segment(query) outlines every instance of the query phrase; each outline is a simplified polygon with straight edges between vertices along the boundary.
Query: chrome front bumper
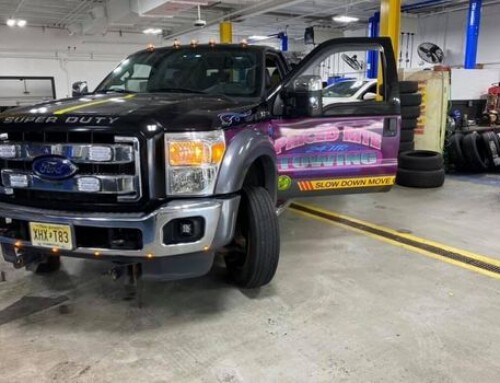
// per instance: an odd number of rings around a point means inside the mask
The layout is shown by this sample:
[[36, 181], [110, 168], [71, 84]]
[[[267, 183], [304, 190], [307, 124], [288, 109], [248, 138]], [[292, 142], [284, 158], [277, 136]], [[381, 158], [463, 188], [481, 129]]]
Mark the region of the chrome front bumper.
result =
[[[134, 213], [105, 213], [71, 212], [39, 209], [0, 203], [0, 217], [31, 222], [38, 222], [70, 225], [71, 227], [80, 226], [107, 228], [123, 228], [138, 229], [142, 231], [143, 246], [142, 250], [129, 250], [98, 248], [78, 247], [70, 251], [61, 252], [62, 255], [94, 255], [97, 251], [100, 257], [115, 256], [146, 257], [149, 253], [156, 257], [162, 257], [202, 252], [217, 249], [232, 241], [240, 198], [238, 195], [227, 198], [176, 200], [172, 201], [162, 206], [150, 214]], [[183, 243], [167, 245], [163, 243], [163, 227], [172, 220], [189, 217], [203, 217], [205, 221], [205, 231], [203, 237], [198, 241], [190, 243]], [[20, 241], [16, 239], [0, 235], [0, 243], [13, 245], [17, 243], [20, 247], [34, 248], [29, 241]]]

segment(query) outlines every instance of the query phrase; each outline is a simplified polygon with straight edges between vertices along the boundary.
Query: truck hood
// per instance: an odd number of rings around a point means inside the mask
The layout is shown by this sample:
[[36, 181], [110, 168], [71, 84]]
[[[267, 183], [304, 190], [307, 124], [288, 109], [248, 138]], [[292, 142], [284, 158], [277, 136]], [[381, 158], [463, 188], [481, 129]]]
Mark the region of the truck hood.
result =
[[167, 131], [187, 131], [210, 130], [231, 125], [235, 121], [241, 121], [243, 117], [248, 118], [251, 114], [251, 109], [257, 104], [251, 101], [234, 99], [224, 96], [220, 96], [197, 94], [161, 93], [149, 94], [102, 94], [90, 95], [78, 98], [58, 100], [26, 107], [22, 107], [8, 110], [0, 115], [0, 126], [9, 126], [40, 127], [49, 125], [54, 127], [61, 126], [110, 127], [148, 130], [147, 126], [154, 124]]

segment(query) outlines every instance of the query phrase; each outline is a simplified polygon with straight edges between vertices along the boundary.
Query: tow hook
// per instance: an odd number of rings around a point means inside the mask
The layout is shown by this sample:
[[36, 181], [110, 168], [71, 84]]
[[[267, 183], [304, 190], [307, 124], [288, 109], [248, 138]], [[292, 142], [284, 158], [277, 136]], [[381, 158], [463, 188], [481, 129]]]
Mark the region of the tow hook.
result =
[[124, 270], [125, 266], [115, 266], [103, 274], [108, 275], [110, 275], [112, 279], [116, 281], [117, 280], [121, 278], [124, 273]]
[[141, 263], [134, 263], [132, 264], [117, 265], [104, 274], [106, 274], [111, 276], [114, 281], [118, 280], [127, 272], [127, 279], [125, 282], [125, 288], [126, 294], [124, 300], [132, 300], [135, 298], [139, 307], [142, 307], [142, 267]]
[[43, 258], [40, 254], [31, 252], [26, 252], [22, 249], [20, 249], [15, 246], [3, 246], [3, 251], [4, 259], [8, 262], [12, 263], [15, 269], [26, 267], [27, 269], [31, 269], [35, 268], [39, 263], [43, 261]]

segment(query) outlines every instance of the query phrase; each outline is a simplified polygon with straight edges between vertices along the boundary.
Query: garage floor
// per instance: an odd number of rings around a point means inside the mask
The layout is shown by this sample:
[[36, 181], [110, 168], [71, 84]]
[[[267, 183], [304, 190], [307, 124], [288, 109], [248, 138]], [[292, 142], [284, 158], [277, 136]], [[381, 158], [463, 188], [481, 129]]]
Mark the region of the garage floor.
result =
[[[333, 382], [498, 382], [500, 374], [500, 281], [492, 277], [430, 257], [356, 231], [288, 211], [281, 217], [282, 257], [278, 273], [272, 284], [258, 292], [241, 291], [227, 284], [220, 268], [205, 278], [171, 283], [146, 283], [144, 287], [144, 308], [138, 309], [133, 302], [123, 300], [123, 285], [99, 274], [106, 269], [101, 263], [67, 259], [62, 270], [51, 278], [35, 276], [0, 262], [0, 267], [6, 274], [6, 282], [0, 282], [0, 382]], [[490, 257], [500, 259], [500, 176], [476, 176], [472, 177], [449, 177], [443, 189], [427, 191], [399, 188], [388, 194], [348, 196], [301, 201], [332, 211]]]

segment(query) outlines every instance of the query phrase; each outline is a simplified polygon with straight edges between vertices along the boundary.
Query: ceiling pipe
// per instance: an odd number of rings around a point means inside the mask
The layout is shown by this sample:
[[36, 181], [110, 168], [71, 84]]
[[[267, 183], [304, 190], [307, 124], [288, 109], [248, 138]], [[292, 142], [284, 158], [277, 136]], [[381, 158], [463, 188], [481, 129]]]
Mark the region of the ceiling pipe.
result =
[[[439, 7], [440, 5], [444, 6], [449, 5], [455, 5], [469, 1], [467, 0], [426, 0], [424, 1], [404, 6], [402, 6], [402, 12], [406, 12], [410, 13], [413, 11], [418, 11], [425, 10], [429, 8]], [[374, 12], [380, 8], [371, 8], [365, 11], [369, 12], [373, 11]]]
[[63, 21], [65, 24], [69, 24], [70, 22], [69, 18], [70, 19], [81, 11], [88, 5], [90, 4], [92, 0], [85, 0], [80, 3], [76, 8], [69, 12], [56, 22], [55, 25], [63, 25]]
[[[329, 12], [347, 7], [344, 3], [343, 5], [337, 5], [333, 7], [328, 7], [330, 8], [320, 10], [289, 18], [279, 22], [274, 23], [274, 25], [288, 24], [291, 21], [301, 19], [307, 17], [316, 15], [319, 13]], [[357, 0], [349, 4], [349, 6], [354, 6], [360, 4], [369, 2], [369, 0]]]
[[[293, 26], [293, 21], [301, 19], [307, 17], [316, 15], [319, 13], [329, 12], [344, 8], [347, 6], [343, 4], [341, 5], [337, 5], [333, 7], [330, 7], [326, 9], [319, 10], [301, 15], [287, 18], [281, 21], [273, 22], [273, 26], [282, 25]], [[352, 6], [364, 3], [370, 2], [370, 0], [358, 0], [350, 3], [350, 6]], [[261, 27], [265, 27], [270, 26], [267, 24], [255, 24], [251, 27], [256, 28]], [[356, 24], [355, 22], [351, 24]], [[167, 37], [170, 38], [170, 36]]]
[[15, 12], [14, 10], [14, 15], [18, 13], [24, 4], [26, 0], [21, 0], [16, 8]]
[[[450, 13], [468, 10], [469, 6], [467, 4], [466, 6], [462, 6], [450, 8], [449, 9], [431, 12], [425, 15], [423, 15], [423, 17], [427, 17], [446, 13]], [[500, 4], [500, 0], [495, 0], [484, 3], [482, 5], [483, 8], [494, 5], [499, 4]]]
[[[404, 6], [400, 9], [404, 12], [410, 12], [413, 10], [419, 10], [435, 6], [444, 5], [445, 5], [452, 2], [452, 0], [426, 0], [424, 1]], [[456, 0], [454, 0], [455, 2], [456, 4]]]
[[[307, 1], [305, 0], [281, 1], [279, 4], [266, 8], [266, 4], [272, 4], [276, 0], [267, 0], [263, 2], [258, 2], [243, 9], [237, 10], [211, 20], [207, 21], [206, 27], [214, 25], [226, 20], [231, 20], [231, 18], [242, 17], [251, 17], [255, 16], [275, 10], [280, 9], [286, 6], [291, 6]], [[200, 27], [192, 27], [181, 31], [170, 34], [164, 37], [167, 39], [178, 37], [185, 34], [198, 31]], [[259, 9], [254, 12], [251, 12], [253, 9]], [[246, 14], [244, 12], [250, 12], [252, 13]]]

